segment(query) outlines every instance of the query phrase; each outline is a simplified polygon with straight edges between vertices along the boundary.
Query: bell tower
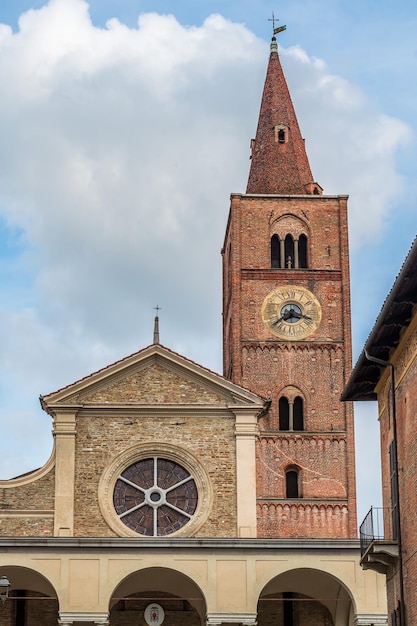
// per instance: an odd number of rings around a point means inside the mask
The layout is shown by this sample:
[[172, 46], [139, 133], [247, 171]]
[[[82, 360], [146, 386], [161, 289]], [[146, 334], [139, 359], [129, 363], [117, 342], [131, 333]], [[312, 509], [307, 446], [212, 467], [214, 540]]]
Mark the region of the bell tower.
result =
[[245, 194], [233, 194], [223, 249], [223, 345], [224, 375], [230, 380], [272, 400], [268, 413], [260, 418], [257, 446], [257, 536], [268, 538], [352, 538], [357, 537], [353, 415], [353, 407], [339, 400], [351, 368], [351, 331], [347, 207], [347, 195], [324, 195], [321, 186], [314, 181], [296, 116], [279, 58], [277, 42], [273, 36], [255, 140], [251, 142], [251, 166]]

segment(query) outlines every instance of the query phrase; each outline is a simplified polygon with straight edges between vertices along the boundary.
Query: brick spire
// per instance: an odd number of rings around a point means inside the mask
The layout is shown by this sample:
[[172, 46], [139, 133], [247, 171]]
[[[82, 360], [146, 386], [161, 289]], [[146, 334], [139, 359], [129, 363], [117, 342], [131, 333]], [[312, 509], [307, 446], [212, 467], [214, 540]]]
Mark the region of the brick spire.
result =
[[251, 194], [321, 194], [322, 190], [320, 186], [314, 183], [307, 156], [288, 88], [278, 54], [278, 48], [275, 36], [272, 39], [270, 56], [262, 99], [256, 136], [256, 140], [252, 140], [252, 159], [246, 193]]

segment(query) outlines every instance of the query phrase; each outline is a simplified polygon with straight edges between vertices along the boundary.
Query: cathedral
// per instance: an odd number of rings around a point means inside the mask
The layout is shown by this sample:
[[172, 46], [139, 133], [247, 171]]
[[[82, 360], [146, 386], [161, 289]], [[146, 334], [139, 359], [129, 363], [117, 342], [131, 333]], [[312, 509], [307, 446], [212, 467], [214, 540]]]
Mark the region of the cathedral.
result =
[[273, 36], [256, 134], [251, 146], [251, 165], [246, 192], [232, 194], [223, 248], [223, 376], [213, 372], [160, 344], [156, 317], [154, 340], [148, 347], [41, 398], [41, 404], [52, 420], [54, 444], [50, 459], [39, 470], [0, 482], [0, 626], [152, 626], [216, 626], [232, 624], [247, 626], [386, 626], [385, 578], [378, 572], [361, 569], [357, 535], [353, 405], [339, 400], [351, 370], [351, 336], [347, 196], [325, 195], [313, 176]]

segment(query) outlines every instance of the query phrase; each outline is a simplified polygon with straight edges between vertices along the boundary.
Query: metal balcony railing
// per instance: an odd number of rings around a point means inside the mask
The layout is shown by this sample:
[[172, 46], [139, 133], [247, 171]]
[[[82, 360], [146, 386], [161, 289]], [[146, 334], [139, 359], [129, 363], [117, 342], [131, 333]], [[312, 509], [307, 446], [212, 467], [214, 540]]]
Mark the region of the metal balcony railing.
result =
[[373, 541], [395, 540], [392, 531], [392, 519], [393, 511], [389, 508], [385, 508], [371, 507], [371, 508], [360, 526], [359, 532], [360, 536], [360, 541], [361, 555], [362, 557]]

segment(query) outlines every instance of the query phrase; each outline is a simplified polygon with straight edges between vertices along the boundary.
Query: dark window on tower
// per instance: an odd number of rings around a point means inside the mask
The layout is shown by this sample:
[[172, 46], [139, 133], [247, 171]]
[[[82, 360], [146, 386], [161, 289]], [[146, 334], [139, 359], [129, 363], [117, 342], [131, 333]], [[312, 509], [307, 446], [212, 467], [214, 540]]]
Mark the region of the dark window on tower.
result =
[[271, 268], [280, 268], [281, 266], [280, 255], [280, 242], [279, 238], [276, 234], [272, 236], [271, 241]]
[[279, 399], [278, 409], [279, 407], [279, 430], [286, 431], [300, 431], [304, 430], [304, 420], [303, 416], [304, 412], [303, 403], [303, 399], [299, 396], [296, 397], [292, 403], [284, 396]]
[[303, 415], [303, 400], [301, 397], [297, 396], [294, 401], [293, 410], [293, 429], [296, 431], [300, 431], [304, 430]]
[[298, 472], [293, 469], [286, 471], [285, 477], [286, 479], [286, 498], [299, 498], [298, 477]]
[[294, 266], [294, 241], [291, 235], [287, 235], [285, 238], [285, 243], [284, 247], [285, 251], [285, 267], [288, 268], [293, 268]]
[[289, 431], [289, 403], [287, 397], [281, 397], [279, 401], [279, 430]]
[[278, 142], [281, 143], [285, 143], [285, 131], [282, 129], [281, 128], [278, 132]]
[[298, 256], [299, 268], [306, 268], [308, 267], [307, 260], [307, 237], [303, 234], [299, 236], [298, 245]]

